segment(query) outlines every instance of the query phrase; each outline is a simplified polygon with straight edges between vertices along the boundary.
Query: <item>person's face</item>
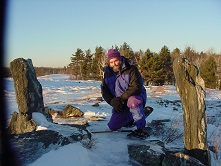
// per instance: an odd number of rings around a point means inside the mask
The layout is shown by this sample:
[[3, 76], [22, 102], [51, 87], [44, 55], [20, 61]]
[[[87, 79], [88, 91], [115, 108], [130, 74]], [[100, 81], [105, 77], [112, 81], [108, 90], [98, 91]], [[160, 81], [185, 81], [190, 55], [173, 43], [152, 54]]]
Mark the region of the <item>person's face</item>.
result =
[[109, 65], [110, 67], [114, 72], [118, 72], [120, 69], [122, 62], [121, 60], [120, 62], [120, 60], [116, 58], [112, 58], [111, 60], [110, 58]]

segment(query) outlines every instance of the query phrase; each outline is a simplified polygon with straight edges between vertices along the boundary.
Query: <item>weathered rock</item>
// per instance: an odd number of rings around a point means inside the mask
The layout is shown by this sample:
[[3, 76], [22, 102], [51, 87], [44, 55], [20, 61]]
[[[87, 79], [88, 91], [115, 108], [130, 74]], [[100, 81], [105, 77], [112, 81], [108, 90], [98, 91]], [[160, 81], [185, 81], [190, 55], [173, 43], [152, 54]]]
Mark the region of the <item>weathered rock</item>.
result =
[[39, 158], [44, 154], [52, 150], [71, 143], [81, 140], [85, 137], [82, 133], [78, 132], [79, 133], [73, 133], [72, 135], [68, 136], [64, 136], [59, 133], [55, 131], [47, 130], [40, 130], [42, 131], [37, 131], [15, 135], [11, 135], [10, 141], [12, 144], [13, 150], [16, 152], [17, 156], [17, 162], [24, 166], [29, 164], [32, 163]]
[[182, 102], [182, 106], [184, 114], [183, 113], [184, 119], [184, 142], [186, 153], [195, 158], [201, 161], [203, 164], [208, 165], [210, 164], [210, 160], [207, 143], [207, 129], [205, 99], [205, 86], [204, 81], [201, 77], [198, 68], [192, 64], [185, 58], [178, 57], [174, 60], [173, 65], [173, 69], [176, 82], [176, 87], [179, 94]]
[[37, 125], [36, 125], [35, 121], [28, 116], [28, 114], [24, 114], [15, 112], [12, 115], [12, 116], [8, 129], [10, 134], [19, 134], [28, 132], [32, 132], [32, 131], [36, 130]]
[[128, 153], [131, 160], [132, 158], [131, 162], [133, 162], [133, 160], [141, 164], [141, 165], [156, 166], [160, 166], [164, 156], [165, 155], [163, 151], [163, 147], [155, 143], [154, 143], [149, 142], [144, 145], [140, 144], [132, 144], [128, 145]]
[[[62, 111], [54, 110], [50, 108], [46, 107], [45, 108], [45, 112], [49, 114], [50, 114], [50, 115], [52, 119], [50, 122], [53, 122], [53, 119], [57, 117], [62, 117], [63, 115], [62, 116]], [[47, 120], [49, 121], [48, 118]]]
[[172, 166], [170, 165], [179, 166], [205, 166], [204, 164], [203, 164], [198, 160], [192, 157], [185, 154], [179, 152], [179, 153], [170, 154], [165, 156], [162, 163], [162, 166]]
[[100, 121], [104, 120], [104, 117], [92, 116], [88, 119], [91, 121]]
[[132, 165], [138, 165], [147, 166], [145, 165], [152, 166], [169, 166], [173, 165], [178, 166], [182, 165], [185, 166], [189, 165], [204, 166], [200, 161], [195, 158], [194, 158], [183, 153], [185, 151], [184, 148], [169, 147], [165, 148], [164, 143], [158, 140], [151, 140], [143, 144], [134, 144], [128, 145], [128, 152], [130, 159], [130, 163], [132, 163]]
[[9, 126], [8, 130], [10, 134], [20, 134], [26, 132], [31, 132], [35, 130], [36, 128], [36, 124], [32, 118], [32, 113], [34, 112], [38, 112], [42, 113], [46, 115], [43, 102], [42, 89], [42, 87], [38, 80], [37, 81], [36, 74], [34, 68], [30, 59], [26, 60], [22, 58], [20, 58], [13, 60], [10, 64], [10, 68], [14, 82], [14, 86], [16, 94], [16, 101], [18, 105], [18, 109], [19, 113], [15, 112], [13, 113]]
[[20, 58], [13, 60], [10, 64], [10, 68], [14, 82], [14, 86], [16, 94], [16, 99], [18, 106], [19, 113], [28, 114], [31, 119], [32, 116], [32, 112], [37, 112], [44, 113], [44, 108], [42, 92], [42, 87], [38, 80], [37, 81], [36, 74], [34, 68], [30, 59], [26, 60], [22, 58]]
[[99, 103], [95, 103], [91, 106], [98, 107], [99, 105]]
[[100, 101], [104, 101], [102, 97], [97, 97], [97, 99], [95, 100]]
[[[54, 110], [50, 108], [45, 107], [46, 112], [47, 112], [51, 115], [53, 119], [52, 121], [57, 124], [65, 124], [72, 125], [76, 127], [84, 127], [88, 126], [88, 121], [91, 119], [88, 117], [84, 117], [84, 112], [77, 108], [70, 105], [67, 105], [63, 110], [63, 111]], [[101, 119], [100, 117], [99, 121]], [[97, 118], [98, 120], [98, 117]]]
[[84, 111], [83, 113], [80, 109], [70, 105], [67, 105], [64, 109], [63, 113], [63, 117], [65, 118], [74, 117], [82, 117], [84, 115]]

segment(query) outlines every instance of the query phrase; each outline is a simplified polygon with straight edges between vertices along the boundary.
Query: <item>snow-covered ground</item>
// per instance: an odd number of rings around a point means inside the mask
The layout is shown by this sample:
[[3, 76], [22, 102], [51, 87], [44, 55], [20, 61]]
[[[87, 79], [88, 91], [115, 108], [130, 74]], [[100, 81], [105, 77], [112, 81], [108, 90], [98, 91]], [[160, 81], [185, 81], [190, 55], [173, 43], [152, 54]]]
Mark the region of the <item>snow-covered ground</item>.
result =
[[[87, 80], [89, 81], [78, 80], [78, 81], [69, 79], [69, 75], [60, 74], [37, 77], [43, 88], [43, 95], [45, 107], [51, 108], [55, 110], [63, 110], [66, 105], [70, 104], [81, 109], [85, 114], [85, 118], [92, 116], [97, 116], [105, 119], [101, 121], [89, 121], [88, 130], [93, 131], [108, 130], [107, 124], [111, 114], [111, 107], [104, 101], [100, 102], [98, 107], [91, 106], [98, 101], [95, 100], [101, 96], [100, 89], [100, 81]], [[45, 154], [37, 160], [32, 163], [31, 166], [43, 166], [48, 165], [52, 166], [63, 165], [67, 166], [71, 165], [80, 166], [113, 166], [111, 165], [125, 166], [130, 165], [127, 148], [128, 144], [137, 142], [141, 142], [145, 143], [146, 140], [130, 140], [126, 138], [126, 133], [103, 133], [101, 134], [93, 134], [91, 144], [91, 148], [86, 148], [82, 146], [82, 142], [75, 143], [64, 146], [56, 150], [53, 150]], [[154, 109], [153, 113], [146, 119], [147, 123], [151, 122], [152, 120], [165, 119], [169, 119], [175, 124], [171, 124], [171, 127], [176, 126], [177, 130], [183, 130], [183, 124], [182, 109], [180, 103], [180, 98], [176, 90], [175, 86], [154, 86], [150, 87], [147, 87], [147, 105], [153, 107]], [[220, 165], [221, 161], [221, 99], [221, 91], [209, 89], [207, 89], [206, 99], [206, 103], [208, 119], [208, 145], [216, 145], [219, 151], [217, 154], [211, 152], [212, 166]], [[7, 104], [7, 114], [8, 120], [14, 111], [18, 111], [15, 96], [13, 78], [6, 78], [5, 83], [6, 87], [5, 91]], [[39, 125], [37, 130], [48, 129], [63, 132], [63, 134], [71, 134], [71, 129], [58, 129], [57, 125], [47, 122], [42, 115], [36, 112], [33, 116]], [[172, 146], [183, 147], [182, 138], [169, 143]], [[76, 123], [76, 119], [69, 119], [65, 121], [60, 119], [55, 119], [59, 123]], [[152, 136], [147, 139], [157, 139]]]

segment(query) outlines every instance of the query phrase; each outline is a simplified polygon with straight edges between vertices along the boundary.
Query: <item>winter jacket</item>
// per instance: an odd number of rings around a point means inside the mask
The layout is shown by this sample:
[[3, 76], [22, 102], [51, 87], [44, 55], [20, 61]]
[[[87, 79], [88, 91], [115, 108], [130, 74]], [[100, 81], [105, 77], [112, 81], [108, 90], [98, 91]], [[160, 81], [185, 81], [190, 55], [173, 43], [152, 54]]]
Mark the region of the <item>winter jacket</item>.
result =
[[116, 73], [108, 66], [104, 68], [104, 77], [102, 81], [101, 88], [102, 96], [107, 103], [110, 104], [111, 100], [115, 97], [119, 97], [124, 101], [125, 101], [131, 96], [137, 95], [142, 97], [145, 105], [146, 101], [146, 90], [143, 84], [143, 79], [138, 70], [136, 66], [132, 65], [129, 64], [127, 59], [125, 57], [121, 57], [123, 58], [122, 62], [123, 60], [122, 68], [120, 72]]

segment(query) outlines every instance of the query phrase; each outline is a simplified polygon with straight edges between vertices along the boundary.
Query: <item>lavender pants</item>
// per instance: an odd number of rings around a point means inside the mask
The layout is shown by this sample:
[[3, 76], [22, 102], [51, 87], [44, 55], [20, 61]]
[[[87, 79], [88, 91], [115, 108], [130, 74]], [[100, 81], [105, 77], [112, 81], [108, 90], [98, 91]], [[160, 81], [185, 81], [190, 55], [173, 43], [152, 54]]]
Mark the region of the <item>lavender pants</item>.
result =
[[126, 125], [133, 120], [137, 128], [144, 128], [146, 124], [145, 116], [143, 111], [143, 107], [146, 101], [142, 101], [144, 100], [139, 96], [132, 96], [128, 98], [127, 106], [124, 111], [120, 112], [114, 112], [116, 111], [112, 110], [112, 115], [108, 124], [108, 126], [110, 129], [111, 130], [117, 130], [121, 128]]

